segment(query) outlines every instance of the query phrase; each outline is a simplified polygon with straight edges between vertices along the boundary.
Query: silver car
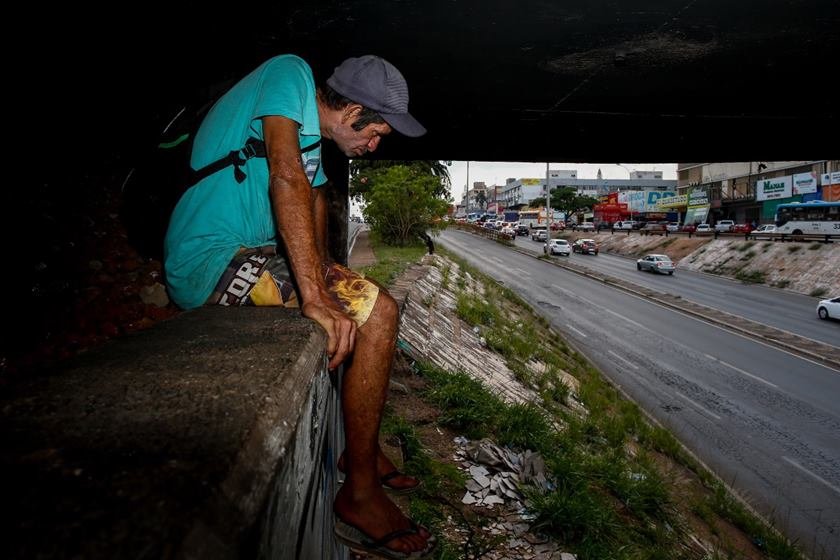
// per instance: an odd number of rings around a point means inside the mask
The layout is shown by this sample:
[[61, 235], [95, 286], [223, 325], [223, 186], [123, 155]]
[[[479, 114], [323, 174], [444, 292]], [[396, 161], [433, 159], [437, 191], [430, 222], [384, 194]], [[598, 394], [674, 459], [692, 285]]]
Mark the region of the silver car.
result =
[[673, 275], [675, 269], [675, 265], [667, 255], [661, 254], [649, 254], [637, 260], [637, 270], [647, 270], [659, 273]]
[[553, 239], [544, 245], [544, 253], [554, 255], [561, 255], [570, 256], [571, 250], [571, 246], [567, 240], [563, 239]]

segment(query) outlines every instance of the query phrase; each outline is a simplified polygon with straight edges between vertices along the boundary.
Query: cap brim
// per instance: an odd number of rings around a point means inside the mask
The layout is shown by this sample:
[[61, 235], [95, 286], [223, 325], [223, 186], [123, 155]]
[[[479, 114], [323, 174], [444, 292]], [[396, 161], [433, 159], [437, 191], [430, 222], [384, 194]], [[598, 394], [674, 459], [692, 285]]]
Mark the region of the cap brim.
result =
[[379, 113], [382, 117], [393, 129], [402, 134], [409, 137], [418, 137], [424, 135], [427, 131], [417, 120], [408, 113], [390, 114]]

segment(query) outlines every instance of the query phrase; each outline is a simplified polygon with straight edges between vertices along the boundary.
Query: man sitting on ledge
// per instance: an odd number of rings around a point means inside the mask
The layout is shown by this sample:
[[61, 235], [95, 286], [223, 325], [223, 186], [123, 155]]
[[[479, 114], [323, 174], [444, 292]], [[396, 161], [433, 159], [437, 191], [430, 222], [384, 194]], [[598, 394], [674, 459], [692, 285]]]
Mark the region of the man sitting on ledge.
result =
[[429, 531], [408, 519], [385, 494], [385, 488], [404, 493], [417, 488], [420, 481], [399, 472], [378, 446], [378, 436], [398, 329], [398, 306], [382, 287], [329, 260], [326, 249], [327, 202], [322, 187], [327, 181], [321, 166], [320, 139], [332, 140], [347, 157], [358, 157], [376, 150], [382, 138], [394, 130], [413, 138], [427, 131], [408, 113], [408, 89], [402, 74], [386, 60], [372, 55], [346, 59], [317, 90], [308, 64], [294, 55], [272, 57], [232, 87], [210, 110], [196, 136], [190, 164], [197, 170], [249, 144], [233, 164], [217, 170], [186, 191], [173, 212], [165, 241], [165, 272], [172, 299], [185, 310], [207, 304], [300, 306], [303, 315], [317, 322], [326, 331], [330, 370], [347, 361], [341, 397], [347, 444], [338, 466], [347, 476], [335, 499], [336, 535], [344, 543], [386, 558], [423, 558], [432, 552], [436, 541]]

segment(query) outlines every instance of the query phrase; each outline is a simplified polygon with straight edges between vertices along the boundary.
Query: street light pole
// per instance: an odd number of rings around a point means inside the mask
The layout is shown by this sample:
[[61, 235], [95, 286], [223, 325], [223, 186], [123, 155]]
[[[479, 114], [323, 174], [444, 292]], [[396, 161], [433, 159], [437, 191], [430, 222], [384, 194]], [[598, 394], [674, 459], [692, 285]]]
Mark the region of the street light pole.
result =
[[546, 233], [546, 244], [551, 238], [551, 229], [550, 231], [551, 219], [550, 191], [549, 182], [549, 164], [547, 161], [546, 166], [546, 222], [547, 226]]
[[[627, 167], [620, 163], [615, 164], [621, 167], [627, 171], [628, 173], [628, 180], [632, 180], [632, 173]], [[633, 215], [632, 202], [631, 202], [628, 197], [628, 208], [630, 212], [630, 217], [631, 223], [633, 220]], [[627, 191], [624, 192], [630, 192], [629, 186], [628, 185]]]

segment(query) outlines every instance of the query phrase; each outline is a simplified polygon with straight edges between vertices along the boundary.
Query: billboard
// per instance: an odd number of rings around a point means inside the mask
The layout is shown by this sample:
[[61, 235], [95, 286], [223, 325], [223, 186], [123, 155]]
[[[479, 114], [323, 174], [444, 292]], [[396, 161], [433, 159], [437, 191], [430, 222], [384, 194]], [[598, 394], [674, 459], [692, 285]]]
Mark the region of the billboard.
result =
[[756, 181], [756, 201], [761, 201], [785, 198], [790, 198], [793, 194], [793, 185], [792, 176], [787, 176]]
[[817, 174], [813, 172], [798, 174], [793, 175], [793, 195], [802, 194], [817, 193]]

